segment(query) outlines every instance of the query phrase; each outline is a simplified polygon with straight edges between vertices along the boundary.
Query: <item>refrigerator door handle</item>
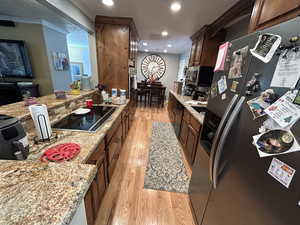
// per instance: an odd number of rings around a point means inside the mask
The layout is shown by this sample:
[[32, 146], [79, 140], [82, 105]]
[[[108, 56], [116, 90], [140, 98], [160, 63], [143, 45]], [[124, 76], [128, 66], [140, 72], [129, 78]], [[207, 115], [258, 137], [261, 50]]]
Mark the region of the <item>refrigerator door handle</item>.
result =
[[234, 108], [238, 99], [238, 94], [235, 94], [228, 105], [224, 113], [220, 123], [217, 129], [215, 136], [213, 140], [210, 157], [210, 179], [213, 183], [213, 174], [214, 158], [218, 144], [220, 139], [220, 135], [222, 134], [223, 129], [226, 124], [227, 119]]
[[231, 115], [224, 129], [218, 145], [216, 149], [216, 153], [214, 158], [213, 169], [213, 186], [216, 190], [218, 182], [218, 177], [219, 171], [220, 161], [224, 147], [226, 140], [231, 129], [241, 109], [242, 109], [243, 103], [245, 100], [245, 96], [241, 97]]

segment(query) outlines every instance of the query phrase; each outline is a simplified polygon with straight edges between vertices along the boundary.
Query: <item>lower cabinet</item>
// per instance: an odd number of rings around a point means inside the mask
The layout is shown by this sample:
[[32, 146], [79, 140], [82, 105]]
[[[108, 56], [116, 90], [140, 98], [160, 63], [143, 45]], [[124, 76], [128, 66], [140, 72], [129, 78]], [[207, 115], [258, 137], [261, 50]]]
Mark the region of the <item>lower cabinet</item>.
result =
[[131, 124], [130, 117], [134, 118], [135, 108], [133, 109], [133, 105], [129, 103], [127, 107], [115, 121], [111, 128], [108, 132], [104, 140], [100, 143], [98, 147], [88, 160], [86, 164], [92, 164], [97, 166], [97, 172], [91, 184], [89, 189], [86, 194], [84, 200], [86, 219], [88, 225], [94, 225], [96, 220], [97, 216], [99, 210], [107, 188], [109, 183], [111, 179], [121, 152], [123, 142], [124, 142], [129, 130]]
[[114, 124], [115, 129], [110, 139], [107, 139], [106, 152], [107, 152], [108, 164], [108, 177], [109, 181], [110, 181], [114, 171], [118, 159], [121, 151], [122, 145], [122, 124], [121, 119], [117, 119], [116, 124]]
[[98, 212], [100, 208], [102, 200], [104, 196], [107, 186], [107, 180], [106, 173], [107, 167], [105, 151], [105, 144], [104, 139], [102, 142], [96, 150], [91, 156], [87, 162], [88, 164], [92, 164], [97, 166], [97, 172], [91, 184], [89, 189], [86, 194], [85, 199], [85, 206], [87, 223], [88, 225], [92, 225], [94, 224], [97, 217]]
[[130, 128], [133, 122], [136, 110], [136, 103], [135, 98], [133, 95], [132, 97], [129, 104], [129, 126]]
[[128, 106], [123, 112], [122, 115], [122, 143], [124, 143], [129, 131], [130, 121], [130, 110]]
[[193, 165], [197, 148], [198, 136], [198, 131], [197, 131], [190, 125], [188, 126], [189, 130], [187, 138], [186, 147], [186, 153], [187, 159], [190, 165]]
[[186, 145], [189, 131], [189, 126], [188, 122], [186, 122], [183, 118], [181, 125], [180, 135], [179, 138], [180, 136], [180, 141], [183, 147], [187, 146]]
[[200, 122], [191, 115], [188, 110], [185, 109], [184, 112], [182, 120], [181, 125], [179, 136], [180, 141], [182, 146], [187, 160], [191, 168], [192, 164], [193, 165], [197, 149], [197, 145], [200, 131], [201, 130], [201, 126]]

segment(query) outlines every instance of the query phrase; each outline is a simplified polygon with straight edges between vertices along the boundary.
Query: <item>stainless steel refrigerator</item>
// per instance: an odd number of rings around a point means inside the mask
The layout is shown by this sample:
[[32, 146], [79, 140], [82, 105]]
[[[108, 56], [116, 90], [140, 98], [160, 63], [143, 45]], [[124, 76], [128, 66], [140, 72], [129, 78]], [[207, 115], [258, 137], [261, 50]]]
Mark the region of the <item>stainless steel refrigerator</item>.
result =
[[[260, 95], [261, 92], [269, 88], [279, 57], [275, 54], [269, 63], [265, 63], [254, 57], [248, 52], [242, 67], [242, 77], [235, 79], [227, 79], [226, 99], [221, 100], [223, 96], [219, 94], [215, 97], [209, 99], [205, 120], [198, 144], [201, 145], [201, 150], [197, 152], [190, 183], [189, 194], [194, 214], [199, 225], [300, 225], [300, 151], [271, 157], [260, 158], [255, 147], [252, 143], [252, 136], [258, 134], [259, 128], [266, 119], [265, 116], [253, 120], [253, 116], [246, 102]], [[254, 33], [233, 41], [227, 55], [231, 57], [232, 53], [246, 46], [250, 49], [254, 47], [260, 34], [269, 33], [281, 35], [283, 44], [289, 44], [289, 38], [300, 35], [300, 17], [267, 29]], [[297, 170], [288, 189], [267, 173], [274, 157]], [[246, 96], [247, 89], [246, 84], [253, 76], [259, 74], [260, 90], [251, 94], [251, 96]], [[214, 84], [222, 77], [228, 73], [230, 62], [226, 62], [224, 71], [214, 73]], [[297, 141], [300, 142], [300, 122], [298, 121], [291, 129]], [[273, 88], [279, 96], [287, 92], [288, 88]], [[235, 93], [229, 90], [233, 81], [239, 82]], [[298, 83], [296, 89], [300, 89]]]

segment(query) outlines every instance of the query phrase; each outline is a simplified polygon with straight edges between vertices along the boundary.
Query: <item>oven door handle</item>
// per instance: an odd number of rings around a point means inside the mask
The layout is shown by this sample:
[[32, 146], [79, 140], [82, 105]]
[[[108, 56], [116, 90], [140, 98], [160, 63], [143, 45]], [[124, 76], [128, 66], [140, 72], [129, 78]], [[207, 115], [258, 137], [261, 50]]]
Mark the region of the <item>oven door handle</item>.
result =
[[225, 143], [229, 133], [230, 133], [232, 127], [238, 116], [240, 111], [241, 111], [243, 104], [245, 100], [245, 96], [241, 97], [231, 115], [223, 131], [218, 145], [216, 149], [217, 149], [216, 152], [214, 159], [213, 174], [213, 186], [216, 190], [218, 182], [218, 175], [220, 174], [222, 167], [220, 170], [220, 164], [221, 158], [224, 148]]
[[237, 94], [235, 94], [228, 105], [224, 113], [213, 140], [210, 156], [210, 179], [213, 183], [213, 170], [214, 158], [218, 144], [220, 139], [220, 135], [221, 135], [230, 114], [234, 108], [238, 99], [239, 95]]

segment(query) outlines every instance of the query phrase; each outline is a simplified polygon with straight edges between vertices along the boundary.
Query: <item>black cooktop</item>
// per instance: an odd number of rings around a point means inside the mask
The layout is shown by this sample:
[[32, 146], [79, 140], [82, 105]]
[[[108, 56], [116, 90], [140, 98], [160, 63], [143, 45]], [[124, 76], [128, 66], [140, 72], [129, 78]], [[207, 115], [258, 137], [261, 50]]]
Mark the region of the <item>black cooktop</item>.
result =
[[92, 132], [97, 130], [110, 116], [115, 110], [118, 107], [108, 106], [93, 106], [93, 107], [89, 113], [82, 115], [71, 114], [67, 116], [53, 125], [52, 127], [55, 128], [60, 129], [77, 130], [86, 131], [90, 131]]

